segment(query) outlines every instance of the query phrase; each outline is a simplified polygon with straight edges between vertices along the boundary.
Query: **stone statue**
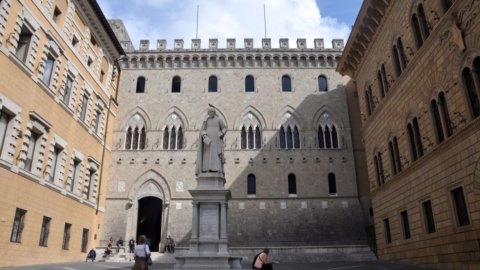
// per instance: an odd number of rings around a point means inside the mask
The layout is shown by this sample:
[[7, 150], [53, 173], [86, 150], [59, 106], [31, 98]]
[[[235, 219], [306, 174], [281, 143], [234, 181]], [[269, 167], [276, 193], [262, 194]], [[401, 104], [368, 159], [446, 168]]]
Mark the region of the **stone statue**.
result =
[[226, 125], [222, 119], [217, 116], [215, 108], [211, 106], [208, 109], [208, 118], [204, 121], [200, 132], [199, 143], [196, 166], [196, 175], [207, 172], [213, 172], [224, 173], [223, 162], [224, 164], [224, 144], [223, 139], [227, 131]]

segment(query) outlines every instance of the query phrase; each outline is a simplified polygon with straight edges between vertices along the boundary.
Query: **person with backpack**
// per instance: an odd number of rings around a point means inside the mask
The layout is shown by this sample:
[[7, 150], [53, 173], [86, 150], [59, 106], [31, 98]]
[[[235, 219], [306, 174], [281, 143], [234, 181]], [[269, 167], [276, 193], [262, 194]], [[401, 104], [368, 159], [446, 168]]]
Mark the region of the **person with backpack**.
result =
[[269, 248], [266, 248], [265, 249], [254, 257], [254, 259], [252, 263], [252, 269], [271, 270], [273, 270], [272, 264], [268, 261]]

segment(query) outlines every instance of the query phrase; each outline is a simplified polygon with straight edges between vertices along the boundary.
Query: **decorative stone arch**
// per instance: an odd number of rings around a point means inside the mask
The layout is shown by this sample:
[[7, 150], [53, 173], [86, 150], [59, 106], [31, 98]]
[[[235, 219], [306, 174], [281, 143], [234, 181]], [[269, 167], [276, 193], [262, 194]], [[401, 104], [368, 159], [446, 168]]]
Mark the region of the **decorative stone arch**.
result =
[[338, 131], [339, 130], [344, 130], [345, 126], [345, 124], [342, 117], [339, 117], [342, 115], [336, 110], [328, 106], [322, 106], [314, 115], [312, 119], [311, 126], [312, 129], [317, 130], [319, 125], [322, 124], [330, 124], [335, 125]]
[[242, 112], [235, 121], [234, 124], [233, 130], [240, 130], [242, 125], [245, 124], [244, 119], [245, 117], [249, 118], [247, 114], [252, 114], [252, 119], [255, 118], [259, 125], [261, 129], [262, 130], [268, 127], [267, 126], [267, 125], [264, 117], [262, 113], [257, 109], [253, 106], [247, 106]]
[[[327, 148], [340, 149], [344, 147], [343, 132], [344, 132], [343, 123], [340, 118], [338, 113], [331, 113], [335, 110], [330, 109], [325, 106], [317, 111], [314, 116], [312, 124], [313, 129], [316, 133], [316, 140], [315, 144], [318, 144], [318, 147]], [[320, 147], [320, 138], [325, 138], [325, 145], [330, 144], [330, 147]], [[325, 137], [328, 133], [330, 139], [327, 144], [327, 140]], [[336, 137], [333, 137], [334, 129], [336, 133]], [[322, 132], [322, 136], [320, 137], [320, 131]], [[335, 148], [334, 146], [336, 142], [337, 146]], [[329, 132], [326, 131], [327, 127]], [[332, 116], [336, 114], [336, 117]]]
[[[198, 130], [202, 128], [202, 125], [208, 115], [208, 107], [206, 107], [200, 112], [198, 117], [194, 125], [193, 124], [193, 129]], [[224, 122], [227, 127], [227, 129], [231, 130], [234, 128], [229, 125], [226, 117], [224, 113], [218, 107], [214, 106], [216, 110], [217, 116], [221, 118]]]
[[276, 118], [272, 125], [272, 129], [276, 130], [281, 128], [280, 127], [288, 123], [294, 123], [298, 124], [298, 128], [300, 131], [306, 128], [306, 126], [305, 122], [298, 112], [292, 107], [290, 106], [286, 106], [278, 113]]
[[[473, 64], [474, 60], [478, 57], [480, 57], [480, 48], [470, 48], [472, 49], [467, 49], [465, 53], [463, 54], [461, 58], [459, 67], [458, 72], [458, 74], [462, 74], [462, 73], [465, 68], [470, 68], [468, 69], [473, 70]], [[479, 41], [480, 43], [480, 39], [479, 37]]]
[[123, 132], [124, 131], [127, 130], [131, 123], [130, 121], [135, 115], [139, 115], [142, 119], [144, 122], [146, 130], [150, 130], [152, 127], [151, 121], [148, 115], [148, 113], [142, 108], [140, 107], [136, 107], [130, 111], [130, 112], [126, 114], [131, 116], [130, 117], [126, 117], [127, 121], [123, 124], [121, 128]]
[[[169, 109], [164, 119], [159, 122], [156, 128], [158, 130], [164, 130], [164, 129], [168, 124], [169, 119], [172, 115], [176, 115], [179, 119], [179, 121], [182, 125], [185, 131], [189, 129], [189, 124], [188, 119], [183, 111], [179, 108], [175, 106], [173, 106], [173, 107]], [[174, 121], [176, 120], [172, 119], [170, 119]]]
[[162, 209], [161, 240], [165, 239], [167, 233], [170, 200], [171, 200], [171, 189], [163, 175], [152, 169], [143, 173], [136, 179], [128, 192], [127, 199], [128, 200], [126, 205], [127, 217], [126, 234], [124, 239], [130, 239], [132, 235], [136, 235], [139, 205], [139, 200], [146, 197], [154, 197], [162, 200]]

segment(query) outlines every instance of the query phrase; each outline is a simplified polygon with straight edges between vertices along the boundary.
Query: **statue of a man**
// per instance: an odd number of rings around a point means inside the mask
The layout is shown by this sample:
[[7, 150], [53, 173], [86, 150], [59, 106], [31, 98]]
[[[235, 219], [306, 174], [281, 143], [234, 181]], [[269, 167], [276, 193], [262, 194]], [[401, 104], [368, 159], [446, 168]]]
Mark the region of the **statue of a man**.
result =
[[224, 157], [224, 144], [223, 139], [227, 131], [226, 125], [222, 119], [216, 115], [216, 111], [214, 107], [208, 107], [208, 118], [203, 123], [201, 131], [200, 130], [199, 147], [197, 156], [196, 173], [197, 175], [203, 172], [215, 172], [224, 173], [223, 165]]

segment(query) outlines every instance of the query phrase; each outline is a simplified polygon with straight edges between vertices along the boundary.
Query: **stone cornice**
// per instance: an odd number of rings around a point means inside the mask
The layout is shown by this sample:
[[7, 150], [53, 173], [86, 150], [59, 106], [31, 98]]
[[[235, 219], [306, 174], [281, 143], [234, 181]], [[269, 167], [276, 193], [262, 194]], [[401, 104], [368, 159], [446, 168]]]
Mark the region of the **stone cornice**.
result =
[[122, 60], [122, 69], [128, 69], [174, 68], [220, 68], [224, 67], [239, 68], [335, 68], [342, 54], [342, 50], [337, 49], [248, 49], [201, 49], [195, 50], [181, 49], [154, 51], [137, 51], [129, 53]]
[[371, 44], [376, 34], [378, 29], [382, 23], [385, 15], [388, 9], [392, 4], [392, 0], [365, 0], [363, 3], [358, 15], [344, 51], [343, 57], [341, 58], [337, 68], [337, 71], [343, 75], [347, 75], [352, 77], [364, 59], [363, 59]]

